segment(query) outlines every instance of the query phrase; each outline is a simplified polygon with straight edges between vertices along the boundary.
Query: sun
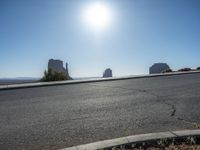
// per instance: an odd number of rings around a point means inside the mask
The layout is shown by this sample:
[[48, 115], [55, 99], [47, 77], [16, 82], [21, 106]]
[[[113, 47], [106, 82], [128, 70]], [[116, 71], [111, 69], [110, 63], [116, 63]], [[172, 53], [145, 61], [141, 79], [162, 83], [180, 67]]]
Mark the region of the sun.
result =
[[91, 4], [84, 8], [82, 16], [85, 23], [87, 25], [91, 28], [97, 31], [100, 31], [107, 28], [111, 23], [112, 18], [111, 11], [107, 5], [101, 2], [95, 2]]

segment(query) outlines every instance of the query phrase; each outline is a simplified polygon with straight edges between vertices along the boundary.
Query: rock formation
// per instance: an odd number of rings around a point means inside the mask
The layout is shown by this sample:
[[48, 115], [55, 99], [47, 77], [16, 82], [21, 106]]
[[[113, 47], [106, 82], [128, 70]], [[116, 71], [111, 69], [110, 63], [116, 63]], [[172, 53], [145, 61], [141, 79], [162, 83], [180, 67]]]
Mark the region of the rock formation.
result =
[[103, 74], [103, 78], [112, 77], [112, 70], [109, 68], [105, 70]]
[[68, 65], [66, 62], [66, 68], [63, 67], [63, 61], [59, 60], [50, 59], [48, 63], [48, 69], [50, 69], [54, 72], [59, 72], [64, 74], [68, 77], [66, 78], [73, 79], [69, 76], [68, 69]]
[[149, 68], [149, 74], [163, 73], [161, 72], [169, 69], [171, 68], [165, 63], [155, 63], [154, 65]]

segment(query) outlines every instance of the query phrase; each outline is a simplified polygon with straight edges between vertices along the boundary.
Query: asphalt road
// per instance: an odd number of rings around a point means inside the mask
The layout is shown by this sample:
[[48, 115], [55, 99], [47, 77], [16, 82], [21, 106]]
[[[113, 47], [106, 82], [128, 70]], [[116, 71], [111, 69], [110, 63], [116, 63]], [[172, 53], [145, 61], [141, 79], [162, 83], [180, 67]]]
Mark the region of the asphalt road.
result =
[[58, 149], [76, 145], [125, 136], [143, 133], [174, 130], [189, 129], [194, 129], [200, 127], [200, 73], [195, 74], [181, 75], [135, 79], [88, 83], [68, 85], [30, 88], [7, 90], [0, 91], [0, 149], [6, 150], [9, 149], [36, 149]]

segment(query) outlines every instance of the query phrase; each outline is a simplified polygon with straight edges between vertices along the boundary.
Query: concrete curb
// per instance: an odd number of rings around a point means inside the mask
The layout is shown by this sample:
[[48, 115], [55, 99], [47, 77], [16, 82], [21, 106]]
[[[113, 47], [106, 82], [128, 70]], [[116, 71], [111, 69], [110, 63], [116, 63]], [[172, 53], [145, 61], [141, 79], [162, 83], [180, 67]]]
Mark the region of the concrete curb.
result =
[[99, 141], [94, 143], [86, 144], [72, 147], [61, 149], [62, 150], [91, 150], [104, 149], [108, 149], [114, 147], [116, 147], [122, 145], [137, 143], [139, 143], [147, 141], [152, 141], [162, 139], [171, 138], [175, 138], [189, 136], [196, 136], [200, 135], [200, 130], [185, 130], [181, 131], [170, 131], [166, 132], [152, 133], [136, 135], [119, 138], [110, 140]]
[[0, 90], [18, 89], [23, 88], [39, 87], [46, 86], [54, 86], [59, 85], [76, 84], [87, 83], [94, 82], [111, 81], [119, 80], [136, 79], [143, 78], [160, 77], [170, 76], [174, 75], [178, 75], [191, 74], [200, 73], [200, 71], [191, 71], [189, 72], [176, 72], [172, 73], [158, 74], [147, 75], [129, 76], [121, 77], [103, 78], [96, 79], [78, 80], [72, 80], [64, 81], [46, 82], [28, 83], [20, 84], [6, 85], [2, 85], [0, 86]]

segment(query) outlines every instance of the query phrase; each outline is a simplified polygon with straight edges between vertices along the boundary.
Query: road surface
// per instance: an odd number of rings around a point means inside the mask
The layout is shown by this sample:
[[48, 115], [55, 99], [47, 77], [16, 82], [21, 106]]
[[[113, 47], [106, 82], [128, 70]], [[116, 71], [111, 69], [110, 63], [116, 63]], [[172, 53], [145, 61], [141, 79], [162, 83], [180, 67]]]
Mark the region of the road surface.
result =
[[71, 146], [109, 139], [136, 134], [163, 131], [187, 129], [195, 129], [200, 127], [200, 73], [195, 74], [177, 75], [162, 77], [158, 77], [135, 79], [88, 83], [68, 85], [53, 86], [30, 88], [7, 90], [0, 91], [0, 149], [6, 150], [17, 149], [31, 149], [35, 150], [42, 149], [59, 149]]

